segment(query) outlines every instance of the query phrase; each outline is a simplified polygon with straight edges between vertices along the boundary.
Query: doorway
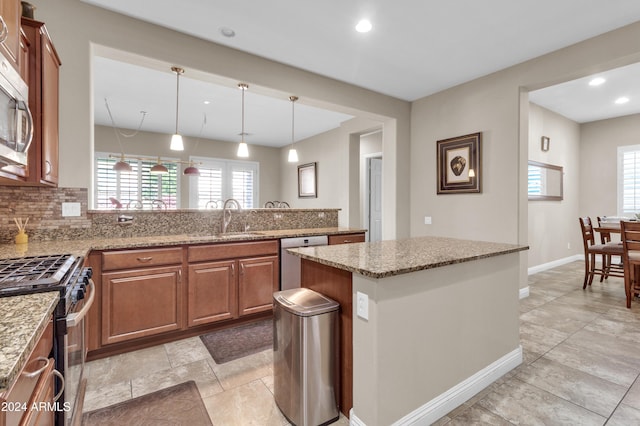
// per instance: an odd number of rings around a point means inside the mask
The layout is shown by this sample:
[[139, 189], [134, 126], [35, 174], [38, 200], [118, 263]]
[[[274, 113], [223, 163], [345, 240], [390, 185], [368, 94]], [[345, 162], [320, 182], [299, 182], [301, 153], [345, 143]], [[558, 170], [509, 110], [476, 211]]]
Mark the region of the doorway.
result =
[[366, 203], [366, 211], [368, 234], [368, 241], [380, 241], [382, 238], [382, 155], [367, 158], [367, 181], [366, 186], [367, 190]]

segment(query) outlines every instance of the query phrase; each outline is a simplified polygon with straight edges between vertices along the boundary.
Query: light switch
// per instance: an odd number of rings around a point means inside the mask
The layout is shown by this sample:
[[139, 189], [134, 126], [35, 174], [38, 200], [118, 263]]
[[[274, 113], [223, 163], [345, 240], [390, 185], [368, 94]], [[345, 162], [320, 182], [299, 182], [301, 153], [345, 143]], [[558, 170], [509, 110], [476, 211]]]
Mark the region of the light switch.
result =
[[78, 202], [63, 202], [62, 205], [62, 216], [65, 217], [76, 217], [81, 216], [81, 204]]
[[357, 292], [357, 313], [358, 317], [368, 320], [368, 295], [360, 292]]

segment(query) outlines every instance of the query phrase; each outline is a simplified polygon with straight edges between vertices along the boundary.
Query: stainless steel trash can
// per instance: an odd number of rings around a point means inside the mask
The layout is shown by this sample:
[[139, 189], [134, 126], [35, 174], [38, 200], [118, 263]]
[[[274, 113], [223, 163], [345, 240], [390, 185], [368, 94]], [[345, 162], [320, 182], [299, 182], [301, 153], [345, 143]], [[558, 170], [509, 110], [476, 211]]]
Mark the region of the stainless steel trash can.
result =
[[297, 288], [274, 293], [274, 394], [277, 405], [289, 421], [297, 426], [316, 426], [331, 423], [339, 418], [338, 396], [339, 386], [339, 362], [338, 353], [339, 339], [338, 316], [339, 304], [317, 292], [304, 288]]

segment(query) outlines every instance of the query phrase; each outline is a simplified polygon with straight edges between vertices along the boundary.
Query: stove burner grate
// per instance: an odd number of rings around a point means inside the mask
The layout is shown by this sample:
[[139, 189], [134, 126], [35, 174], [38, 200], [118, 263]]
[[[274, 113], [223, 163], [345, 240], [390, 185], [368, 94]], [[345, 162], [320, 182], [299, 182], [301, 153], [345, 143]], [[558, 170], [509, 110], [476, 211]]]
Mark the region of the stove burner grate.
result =
[[76, 258], [72, 255], [67, 254], [63, 255], [43, 256], [34, 256], [21, 258], [7, 259], [0, 260], [0, 296], [3, 293], [11, 293], [15, 291], [53, 287], [59, 285], [63, 279], [76, 263]]

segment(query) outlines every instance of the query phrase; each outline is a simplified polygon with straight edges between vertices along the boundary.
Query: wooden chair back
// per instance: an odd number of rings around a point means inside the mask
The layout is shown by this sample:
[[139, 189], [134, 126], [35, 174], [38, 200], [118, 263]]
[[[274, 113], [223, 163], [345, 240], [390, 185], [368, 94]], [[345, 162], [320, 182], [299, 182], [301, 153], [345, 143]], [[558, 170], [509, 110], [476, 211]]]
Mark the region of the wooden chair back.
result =
[[611, 234], [611, 233], [605, 230], [602, 230], [602, 224], [603, 220], [599, 216], [597, 217], [598, 227], [601, 228], [600, 233], [599, 231], [600, 235], [601, 243], [604, 244], [608, 243], [612, 241]]
[[583, 243], [584, 249], [586, 254], [590, 246], [595, 245], [595, 237], [592, 223], [590, 217], [580, 217], [579, 219], [581, 227], [582, 233]]
[[627, 258], [627, 252], [637, 252], [637, 255], [640, 256], [640, 222], [632, 222], [622, 221], [621, 224], [621, 234], [623, 245], [623, 249], [625, 253], [625, 258]]

